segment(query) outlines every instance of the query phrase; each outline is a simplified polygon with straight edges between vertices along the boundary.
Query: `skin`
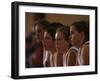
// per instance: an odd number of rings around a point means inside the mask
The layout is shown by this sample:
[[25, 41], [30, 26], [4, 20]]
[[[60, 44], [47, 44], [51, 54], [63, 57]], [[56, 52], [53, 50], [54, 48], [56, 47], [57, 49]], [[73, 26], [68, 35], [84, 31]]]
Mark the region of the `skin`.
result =
[[36, 38], [37, 36], [38, 41], [42, 42], [44, 37], [44, 30], [41, 26], [40, 28], [40, 25], [36, 25], [35, 29], [36, 33]]
[[52, 48], [53, 42], [52, 38], [48, 32], [45, 32], [44, 35], [44, 42], [43, 43], [46, 50], [50, 50]]
[[[46, 50], [50, 52], [51, 52], [51, 54], [54, 54], [55, 50], [55, 48], [54, 41], [49, 33], [45, 31], [44, 34], [44, 39], [43, 43], [45, 50]], [[53, 61], [53, 55], [52, 56], [51, 60], [49, 54], [48, 56], [48, 60], [47, 58], [48, 66], [52, 66], [51, 63], [53, 63], [54, 59]], [[54, 67], [54, 64], [53, 65]]]
[[42, 67], [43, 65], [42, 66], [43, 62], [42, 64], [42, 58], [43, 54], [42, 56], [43, 51], [41, 43], [42, 43], [44, 36], [44, 29], [40, 26], [42, 25], [36, 25], [35, 27], [36, 41], [38, 47], [36, 47], [35, 51], [31, 58], [32, 58], [32, 66], [37, 67]]
[[62, 32], [57, 32], [55, 36], [55, 40], [57, 40], [55, 42], [56, 48], [58, 52], [62, 52], [67, 49], [68, 42], [64, 39], [63, 34]]
[[[69, 52], [69, 59], [68, 60], [70, 61], [68, 62], [68, 66], [75, 66], [76, 63], [76, 58], [77, 58], [77, 56], [76, 57], [77, 53], [75, 53], [74, 51], [71, 51]], [[66, 57], [67, 58], [67, 57]], [[67, 60], [67, 59], [66, 59]]]
[[81, 54], [83, 58], [83, 65], [89, 65], [89, 45], [84, 45], [82, 49], [81, 50]]
[[84, 45], [84, 42], [85, 36], [83, 32], [78, 32], [75, 28], [75, 26], [71, 26], [70, 29], [71, 39], [72, 45], [76, 46], [77, 48], [81, 48], [81, 54], [82, 58], [81, 58], [83, 66], [84, 65], [88, 65], [89, 63], [89, 45]]
[[64, 39], [63, 34], [62, 32], [56, 32], [55, 39], [56, 40], [55, 43], [56, 47], [56, 51], [57, 51], [54, 58], [56, 58], [58, 59], [53, 61], [55, 61], [57, 66], [63, 66], [63, 54], [67, 52], [68, 48], [68, 42]]
[[75, 26], [71, 26], [70, 29], [70, 33], [72, 45], [77, 47], [78, 48], [83, 44], [84, 38], [84, 33], [82, 32], [79, 33], [75, 28]]

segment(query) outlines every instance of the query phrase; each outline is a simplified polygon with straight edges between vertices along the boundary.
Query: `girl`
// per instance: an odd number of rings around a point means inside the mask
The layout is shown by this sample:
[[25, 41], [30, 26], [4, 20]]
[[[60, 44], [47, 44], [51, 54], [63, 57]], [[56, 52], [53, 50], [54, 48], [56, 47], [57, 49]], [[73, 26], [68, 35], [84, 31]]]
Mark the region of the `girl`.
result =
[[56, 32], [55, 38], [56, 40], [56, 50], [57, 48], [56, 52], [57, 51], [55, 55], [55, 61], [54, 59], [55, 63], [54, 61], [56, 67], [57, 66], [75, 66], [76, 64], [76, 58], [78, 49], [74, 47], [71, 47], [69, 36], [70, 36], [69, 29], [69, 27], [61, 27], [63, 28], [59, 28]]
[[58, 23], [52, 23], [47, 27], [47, 31], [45, 31], [44, 36], [44, 44], [43, 42], [44, 46], [44, 50], [43, 59], [43, 63], [44, 67], [49, 67], [47, 66], [52, 67], [54, 66], [54, 54], [56, 50], [55, 47], [55, 36], [56, 30], [57, 28], [62, 26], [62, 24]]
[[89, 29], [88, 24], [84, 21], [77, 21], [79, 22], [74, 22], [70, 27], [71, 41], [73, 46], [77, 47], [79, 50], [77, 58], [77, 61], [78, 65], [89, 65]]
[[69, 40], [69, 34], [70, 36], [69, 32], [69, 28], [64, 26], [62, 26], [62, 27], [57, 29], [55, 36], [55, 42], [56, 48], [56, 52], [54, 56], [54, 65], [57, 66], [63, 66], [64, 64], [65, 59], [66, 57], [65, 56], [68, 50], [70, 45]]

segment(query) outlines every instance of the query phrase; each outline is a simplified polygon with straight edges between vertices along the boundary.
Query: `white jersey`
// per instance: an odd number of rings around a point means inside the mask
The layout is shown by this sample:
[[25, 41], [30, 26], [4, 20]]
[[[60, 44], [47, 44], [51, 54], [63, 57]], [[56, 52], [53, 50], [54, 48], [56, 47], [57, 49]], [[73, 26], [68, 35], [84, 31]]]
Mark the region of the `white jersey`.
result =
[[43, 53], [43, 66], [46, 67], [46, 62], [48, 58], [48, 51], [44, 50]]
[[47, 61], [50, 62], [50, 66], [53, 67], [54, 66], [53, 63], [53, 54], [49, 51], [45, 50], [47, 51], [44, 50], [43, 57], [43, 66], [46, 67], [46, 63]]

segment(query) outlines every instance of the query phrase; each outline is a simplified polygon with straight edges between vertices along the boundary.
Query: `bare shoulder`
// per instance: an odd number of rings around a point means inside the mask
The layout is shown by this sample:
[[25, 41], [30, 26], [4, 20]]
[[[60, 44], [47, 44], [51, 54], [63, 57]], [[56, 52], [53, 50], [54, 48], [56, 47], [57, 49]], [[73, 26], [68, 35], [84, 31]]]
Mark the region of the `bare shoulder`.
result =
[[75, 50], [71, 50], [68, 52], [69, 60], [69, 64], [67, 65], [72, 66], [76, 65], [77, 56], [77, 52]]
[[[81, 49], [82, 52], [87, 52], [89, 51], [89, 43], [85, 43], [85, 45], [84, 43]], [[87, 53], [85, 53], [85, 54], [86, 54]]]
[[83, 59], [83, 63], [84, 65], [88, 65], [89, 63], [89, 43], [87, 43], [83, 45], [81, 49], [81, 55]]

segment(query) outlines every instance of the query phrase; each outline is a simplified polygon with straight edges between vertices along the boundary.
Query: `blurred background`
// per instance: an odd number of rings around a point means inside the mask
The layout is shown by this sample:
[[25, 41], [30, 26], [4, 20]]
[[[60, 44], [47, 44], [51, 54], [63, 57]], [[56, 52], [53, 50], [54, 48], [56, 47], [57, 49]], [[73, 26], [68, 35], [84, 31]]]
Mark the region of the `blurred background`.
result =
[[89, 15], [78, 15], [64, 14], [51, 14], [47, 13], [49, 14], [45, 13], [47, 14], [43, 13], [32, 13], [26, 12], [26, 13], [25, 17], [26, 15], [25, 19], [26, 17], [25, 22], [26, 26], [25, 24], [26, 28], [26, 34], [30, 33], [31, 32], [35, 22], [39, 20], [44, 19], [48, 20], [50, 22], [59, 22], [65, 25], [69, 25], [75, 21], [83, 20], [89, 22]]

